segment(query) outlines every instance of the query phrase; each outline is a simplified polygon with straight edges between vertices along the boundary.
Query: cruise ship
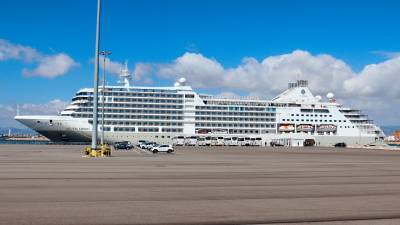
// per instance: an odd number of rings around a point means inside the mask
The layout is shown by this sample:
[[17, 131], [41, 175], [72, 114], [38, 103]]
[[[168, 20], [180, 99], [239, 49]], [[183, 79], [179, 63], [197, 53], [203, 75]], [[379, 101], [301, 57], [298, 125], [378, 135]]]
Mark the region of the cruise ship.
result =
[[[360, 145], [369, 144], [383, 140], [384, 134], [380, 128], [361, 111], [343, 106], [336, 101], [332, 93], [328, 93], [325, 101], [319, 96], [314, 96], [309, 88], [307, 80], [299, 80], [294, 83], [289, 83], [288, 89], [273, 99], [239, 98], [227, 98], [197, 93], [182, 79], [170, 87], [152, 87], [130, 86], [130, 75], [126, 64], [120, 75], [122, 81], [120, 85], [99, 87], [99, 133], [102, 129], [102, 117], [104, 113], [104, 140], [109, 143], [124, 141], [152, 140], [161, 143], [172, 143], [173, 137], [208, 136], [241, 137], [261, 137], [265, 145], [269, 144], [271, 140], [282, 138], [312, 138], [318, 146], [331, 146], [337, 143], [345, 143], [349, 145]], [[59, 115], [47, 116], [15, 116], [16, 120], [53, 141], [87, 142], [91, 140], [92, 127], [93, 93], [93, 88], [83, 88], [76, 93], [71, 102]]]

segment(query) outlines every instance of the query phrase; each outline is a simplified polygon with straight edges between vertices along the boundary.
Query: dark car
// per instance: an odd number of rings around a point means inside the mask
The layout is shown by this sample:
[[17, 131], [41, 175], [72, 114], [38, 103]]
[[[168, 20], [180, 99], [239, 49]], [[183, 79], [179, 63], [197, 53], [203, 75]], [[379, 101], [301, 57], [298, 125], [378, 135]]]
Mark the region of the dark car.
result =
[[342, 142], [341, 143], [337, 143], [333, 146], [335, 147], [340, 148], [345, 148], [347, 146], [346, 143]]
[[304, 146], [314, 146], [315, 144], [315, 140], [313, 139], [305, 139], [304, 144]]
[[116, 150], [121, 149], [129, 150], [133, 148], [133, 145], [128, 141], [125, 141], [121, 142], [116, 142], [114, 143], [114, 147]]

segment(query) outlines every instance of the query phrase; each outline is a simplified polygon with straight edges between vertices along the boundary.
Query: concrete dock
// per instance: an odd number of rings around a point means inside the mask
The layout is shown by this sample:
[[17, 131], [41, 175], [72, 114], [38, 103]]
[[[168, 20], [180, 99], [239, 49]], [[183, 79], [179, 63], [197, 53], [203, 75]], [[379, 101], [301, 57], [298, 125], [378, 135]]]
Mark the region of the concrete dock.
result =
[[345, 224], [357, 225], [374, 224], [400, 224], [400, 151], [353, 149], [315, 148], [297, 148], [221, 147], [215, 148], [178, 147], [175, 154], [153, 154], [140, 150], [115, 152], [112, 158], [82, 158], [82, 146], [6, 145], [0, 145], [0, 224], [170, 224], [190, 225], [195, 224], [320, 224], [328, 225]]

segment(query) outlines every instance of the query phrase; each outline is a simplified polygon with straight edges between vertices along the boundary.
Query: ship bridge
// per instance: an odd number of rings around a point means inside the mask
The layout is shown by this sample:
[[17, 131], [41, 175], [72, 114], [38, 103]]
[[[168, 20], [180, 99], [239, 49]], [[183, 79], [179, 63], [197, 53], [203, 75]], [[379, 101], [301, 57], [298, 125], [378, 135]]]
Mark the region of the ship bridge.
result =
[[294, 83], [290, 83], [289, 82], [288, 89], [276, 97], [272, 99], [273, 102], [284, 103], [307, 103], [311, 104], [318, 103], [319, 99], [314, 96], [311, 92], [308, 87], [308, 81], [304, 80], [298, 80], [298, 81]]

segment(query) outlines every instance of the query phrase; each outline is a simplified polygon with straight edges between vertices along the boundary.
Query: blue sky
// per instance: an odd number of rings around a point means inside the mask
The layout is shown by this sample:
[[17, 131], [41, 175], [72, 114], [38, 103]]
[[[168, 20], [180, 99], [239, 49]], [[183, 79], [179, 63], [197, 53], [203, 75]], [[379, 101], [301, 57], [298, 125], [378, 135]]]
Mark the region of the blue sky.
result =
[[[169, 64], [186, 53], [191, 52], [216, 61], [226, 69], [238, 67], [246, 56], [260, 61], [270, 56], [289, 54], [298, 49], [306, 51], [312, 55], [327, 54], [346, 63], [356, 75], [367, 65], [382, 62], [391, 58], [399, 51], [400, 30], [396, 27], [400, 24], [400, 1], [388, 0], [366, 1], [356, 0], [352, 1], [336, 0], [326, 1], [308, 0], [298, 1], [290, 0], [262, 1], [250, 0], [218, 1], [204, 0], [195, 1], [103, 0], [102, 21], [102, 48], [112, 50], [111, 61], [122, 62], [128, 58], [132, 69], [136, 63], [161, 64]], [[74, 60], [77, 65], [60, 75], [52, 78], [23, 75], [22, 69], [34, 70], [38, 63], [18, 59], [0, 60], [0, 104], [7, 105], [28, 103], [37, 104], [44, 104], [54, 99], [68, 101], [79, 88], [92, 85], [93, 67], [91, 60], [94, 54], [95, 22], [97, 0], [22, 1], [18, 0], [0, 0], [0, 38], [16, 45], [28, 46], [47, 56], [64, 53]], [[171, 76], [159, 76], [155, 72], [146, 74], [154, 85], [168, 85], [174, 82]], [[210, 88], [211, 93], [235, 90], [233, 85], [232, 88]], [[249, 89], [237, 89], [236, 93], [249, 94]], [[199, 85], [200, 89], [206, 91], [208, 87]], [[392, 119], [383, 123], [393, 123]]]

